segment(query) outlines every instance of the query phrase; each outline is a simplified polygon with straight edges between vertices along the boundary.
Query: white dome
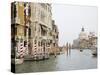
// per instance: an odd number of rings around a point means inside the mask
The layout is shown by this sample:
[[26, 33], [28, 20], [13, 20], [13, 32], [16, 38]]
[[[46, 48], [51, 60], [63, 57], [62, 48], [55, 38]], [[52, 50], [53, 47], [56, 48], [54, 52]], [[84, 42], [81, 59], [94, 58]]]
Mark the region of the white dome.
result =
[[85, 32], [81, 32], [79, 35], [79, 39], [88, 39], [88, 36]]
[[88, 40], [88, 36], [86, 32], [85, 33], [84, 28], [82, 28], [82, 30], [80, 34], [79, 35], [79, 39], [84, 39]]

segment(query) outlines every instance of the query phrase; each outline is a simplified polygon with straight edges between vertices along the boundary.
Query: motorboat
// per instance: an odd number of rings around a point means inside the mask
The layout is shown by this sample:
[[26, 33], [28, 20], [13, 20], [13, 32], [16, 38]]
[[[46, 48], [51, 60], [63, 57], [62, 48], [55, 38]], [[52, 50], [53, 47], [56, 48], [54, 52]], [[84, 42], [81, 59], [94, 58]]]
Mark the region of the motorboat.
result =
[[82, 48], [81, 50], [80, 48], [80, 52], [83, 52]]
[[92, 55], [97, 56], [97, 49], [93, 49], [95, 50], [92, 50]]

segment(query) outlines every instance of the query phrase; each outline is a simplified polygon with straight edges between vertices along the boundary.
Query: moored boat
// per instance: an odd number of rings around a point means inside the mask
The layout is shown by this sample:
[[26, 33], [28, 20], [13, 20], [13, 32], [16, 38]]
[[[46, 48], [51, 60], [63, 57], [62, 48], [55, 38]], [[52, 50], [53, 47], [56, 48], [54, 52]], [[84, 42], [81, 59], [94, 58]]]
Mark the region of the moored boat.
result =
[[92, 55], [97, 56], [97, 49], [93, 49], [95, 50], [92, 50]]

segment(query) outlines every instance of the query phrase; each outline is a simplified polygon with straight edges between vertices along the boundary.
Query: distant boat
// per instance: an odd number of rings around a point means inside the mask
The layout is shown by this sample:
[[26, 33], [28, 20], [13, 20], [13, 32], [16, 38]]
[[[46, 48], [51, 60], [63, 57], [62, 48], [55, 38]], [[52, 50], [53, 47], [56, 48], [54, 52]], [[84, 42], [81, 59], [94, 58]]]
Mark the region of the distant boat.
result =
[[56, 51], [54, 54], [54, 55], [56, 59], [57, 54]]
[[92, 51], [92, 55], [97, 56], [97, 49], [96, 45], [95, 45], [91, 47]]
[[83, 52], [82, 48], [81, 50], [80, 48], [80, 52]]
[[93, 49], [95, 50], [92, 50], [92, 55], [97, 56], [97, 49]]

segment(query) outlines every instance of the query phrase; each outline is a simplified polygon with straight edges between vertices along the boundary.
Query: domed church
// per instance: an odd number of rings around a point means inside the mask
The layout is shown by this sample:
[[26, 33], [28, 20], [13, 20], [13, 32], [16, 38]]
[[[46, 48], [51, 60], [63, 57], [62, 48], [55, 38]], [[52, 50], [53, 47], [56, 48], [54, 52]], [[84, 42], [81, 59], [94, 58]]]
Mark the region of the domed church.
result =
[[84, 27], [83, 26], [79, 35], [79, 45], [80, 49], [87, 48], [88, 48], [88, 36], [86, 32], [85, 31]]
[[85, 31], [84, 27], [83, 26], [79, 35], [79, 39], [82, 40], [82, 39], [87, 40], [88, 40], [88, 36], [86, 32]]

